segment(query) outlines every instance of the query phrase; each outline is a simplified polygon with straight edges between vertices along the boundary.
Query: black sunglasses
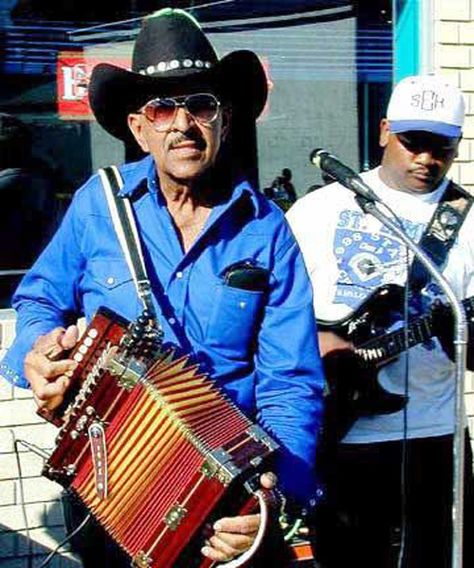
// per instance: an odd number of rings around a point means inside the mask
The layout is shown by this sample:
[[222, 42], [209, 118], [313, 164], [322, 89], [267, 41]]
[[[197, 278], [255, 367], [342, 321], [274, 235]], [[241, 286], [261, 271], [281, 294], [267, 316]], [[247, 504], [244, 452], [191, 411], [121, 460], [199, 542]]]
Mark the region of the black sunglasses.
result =
[[409, 131], [411, 132], [397, 133], [396, 136], [404, 147], [411, 152], [416, 153], [420, 153], [424, 151], [429, 151], [435, 154], [448, 154], [456, 151], [460, 138], [456, 137], [449, 137], [422, 131]]

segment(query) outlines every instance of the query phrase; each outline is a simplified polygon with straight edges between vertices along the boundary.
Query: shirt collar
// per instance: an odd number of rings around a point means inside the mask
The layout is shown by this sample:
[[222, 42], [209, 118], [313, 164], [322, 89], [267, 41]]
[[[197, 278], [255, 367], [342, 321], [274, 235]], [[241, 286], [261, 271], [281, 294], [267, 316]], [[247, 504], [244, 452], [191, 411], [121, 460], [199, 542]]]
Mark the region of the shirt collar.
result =
[[377, 174], [378, 185], [379, 189], [387, 194], [387, 193], [392, 194], [397, 191], [396, 195], [399, 200], [404, 200], [408, 201], [414, 199], [428, 203], [437, 203], [444, 192], [450, 180], [445, 176], [440, 182], [437, 187], [430, 191], [425, 193], [411, 192], [406, 192], [394, 189], [384, 183], [380, 175], [381, 166], [379, 166], [372, 171]]
[[[143, 183], [146, 182], [149, 193], [157, 193], [159, 188], [157, 180], [154, 159], [149, 155], [140, 161], [132, 164], [128, 164], [123, 172], [124, 176], [124, 185], [118, 195], [130, 198]], [[256, 215], [259, 215], [261, 208], [261, 204], [256, 191], [247, 180], [243, 180], [236, 185], [228, 202], [218, 207], [223, 207], [225, 210], [233, 205], [246, 194], [250, 198], [255, 210]]]
[[258, 217], [261, 209], [261, 204], [258, 198], [256, 190], [253, 188], [248, 180], [243, 180], [235, 186], [231, 197], [228, 203], [229, 206], [231, 206], [236, 202], [245, 196], [245, 197], [250, 198], [256, 214]]
[[123, 197], [132, 197], [135, 192], [145, 181], [147, 184], [148, 190], [153, 193], [157, 192], [154, 161], [150, 154], [138, 162], [126, 164], [122, 171], [124, 179], [124, 185], [118, 194]]

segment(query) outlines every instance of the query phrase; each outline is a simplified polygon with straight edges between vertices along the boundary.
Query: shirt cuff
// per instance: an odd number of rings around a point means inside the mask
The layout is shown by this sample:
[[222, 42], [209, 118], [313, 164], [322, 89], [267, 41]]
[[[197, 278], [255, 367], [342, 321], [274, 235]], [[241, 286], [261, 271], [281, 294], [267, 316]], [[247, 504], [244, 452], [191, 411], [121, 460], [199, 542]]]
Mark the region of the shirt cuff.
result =
[[5, 364], [1, 362], [0, 367], [0, 376], [4, 378], [8, 382], [12, 384], [16, 387], [23, 388], [30, 388], [29, 382], [23, 377], [18, 374]]

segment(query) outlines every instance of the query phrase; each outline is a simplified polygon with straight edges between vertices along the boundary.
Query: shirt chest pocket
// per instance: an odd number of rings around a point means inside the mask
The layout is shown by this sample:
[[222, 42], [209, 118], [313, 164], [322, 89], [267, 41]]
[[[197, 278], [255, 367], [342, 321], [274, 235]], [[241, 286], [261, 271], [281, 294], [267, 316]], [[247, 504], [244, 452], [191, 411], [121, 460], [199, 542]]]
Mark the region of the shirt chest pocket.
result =
[[248, 357], [252, 351], [259, 329], [264, 301], [265, 293], [260, 291], [250, 291], [219, 284], [214, 291], [213, 301], [208, 322], [205, 341], [206, 345], [217, 350], [223, 355], [232, 359], [239, 359]]
[[99, 286], [107, 290], [112, 290], [124, 284], [132, 281], [130, 271], [125, 261], [120, 259], [102, 259], [100, 260], [93, 260], [88, 263], [88, 272], [91, 279]]
[[[137, 298], [133, 281], [128, 267], [125, 261], [121, 259], [107, 259], [92, 259], [87, 265], [84, 276], [82, 286], [86, 301], [93, 298], [96, 305], [106, 305], [123, 313], [128, 313], [131, 304], [136, 305], [135, 298]], [[128, 306], [129, 309], [123, 310]]]

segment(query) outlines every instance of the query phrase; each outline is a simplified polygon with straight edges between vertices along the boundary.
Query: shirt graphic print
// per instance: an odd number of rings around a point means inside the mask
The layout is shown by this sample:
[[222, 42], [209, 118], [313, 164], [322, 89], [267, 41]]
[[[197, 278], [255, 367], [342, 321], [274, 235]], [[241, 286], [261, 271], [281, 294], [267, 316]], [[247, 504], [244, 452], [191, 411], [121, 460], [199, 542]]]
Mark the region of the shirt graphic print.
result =
[[[340, 212], [333, 244], [333, 250], [338, 268], [338, 274], [334, 302], [339, 303], [355, 308], [374, 290], [385, 284], [393, 283], [402, 285], [406, 278], [406, 248], [386, 228], [382, 227], [377, 231], [367, 231], [367, 217], [360, 211], [347, 209]], [[402, 218], [403, 229], [410, 238], [416, 242], [421, 238], [426, 224], [413, 222]]]

